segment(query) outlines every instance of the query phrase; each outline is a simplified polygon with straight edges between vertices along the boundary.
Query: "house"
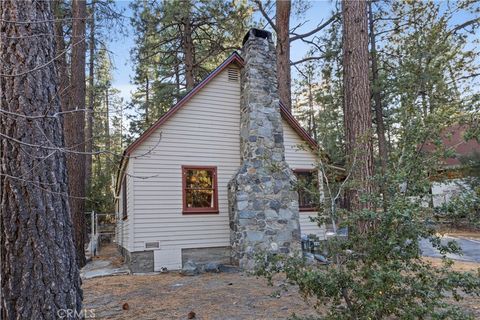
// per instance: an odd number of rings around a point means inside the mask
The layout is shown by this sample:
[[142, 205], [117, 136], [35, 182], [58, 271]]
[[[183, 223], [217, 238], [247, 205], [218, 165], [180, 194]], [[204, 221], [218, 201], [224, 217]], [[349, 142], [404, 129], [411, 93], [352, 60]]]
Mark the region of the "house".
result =
[[[442, 130], [440, 134], [440, 141], [442, 148], [448, 151], [452, 155], [441, 159], [441, 165], [437, 175], [433, 177], [432, 190], [432, 203], [435, 208], [448, 202], [453, 197], [461, 193], [469, 187], [465, 180], [469, 175], [466, 165], [461, 161], [475, 156], [478, 158], [480, 155], [480, 144], [475, 138], [465, 139], [465, 134], [468, 128], [468, 125], [454, 124]], [[437, 148], [433, 143], [429, 142], [422, 149], [423, 152], [431, 153], [435, 152]]]
[[314, 234], [322, 238], [325, 230], [309, 219], [317, 215], [311, 197], [295, 190], [296, 178], [308, 181], [317, 179], [316, 162], [317, 144], [278, 100], [275, 49], [269, 32], [252, 28], [245, 37], [241, 56], [235, 52], [230, 56], [125, 150], [119, 171], [116, 188], [118, 217], [116, 231], [117, 244], [133, 272], [144, 272], [180, 269], [188, 259], [198, 263], [216, 262], [227, 264], [233, 263], [247, 269], [252, 267], [254, 253], [260, 250], [288, 253], [300, 249], [300, 234]]

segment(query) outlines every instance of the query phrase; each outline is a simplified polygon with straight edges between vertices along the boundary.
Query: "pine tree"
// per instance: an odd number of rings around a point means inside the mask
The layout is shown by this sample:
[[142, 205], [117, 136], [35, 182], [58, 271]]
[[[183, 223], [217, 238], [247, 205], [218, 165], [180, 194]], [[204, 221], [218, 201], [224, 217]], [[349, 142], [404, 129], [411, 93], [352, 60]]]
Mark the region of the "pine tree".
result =
[[367, 1], [360, 1], [342, 0], [343, 33], [343, 62], [344, 120], [348, 166], [355, 184], [348, 192], [348, 204], [351, 210], [357, 210], [363, 207], [371, 207], [371, 203], [361, 201], [361, 197], [372, 195], [373, 164], [372, 125], [370, 107], [370, 94], [369, 71]]
[[136, 47], [132, 52], [132, 57], [135, 63], [135, 72], [134, 83], [137, 87], [130, 108], [135, 109], [140, 116], [130, 120], [133, 134], [141, 132], [166, 111], [187, 92], [210, 72], [233, 51], [240, 47], [240, 42], [247, 29], [246, 25], [251, 15], [252, 11], [245, 1], [197, 0], [177, 0], [175, 1], [163, 1], [152, 3], [144, 1], [133, 2], [131, 6], [134, 13], [132, 24], [136, 32]]
[[93, 127], [93, 136], [95, 137], [93, 145], [92, 182], [88, 194], [87, 209], [105, 213], [114, 213], [114, 196], [112, 184], [123, 149], [125, 130], [123, 121], [125, 104], [123, 100], [119, 95], [119, 91], [112, 86], [112, 71], [113, 67], [109, 58], [107, 49], [104, 45], [100, 45], [97, 51], [95, 69], [94, 68], [95, 79], [93, 89], [96, 98], [94, 102], [95, 120]]
[[64, 152], [64, 137], [61, 116], [55, 115], [60, 112], [60, 97], [55, 59], [55, 38], [48, 36], [54, 34], [54, 20], [49, 1], [1, 1], [0, 6], [2, 31], [0, 57], [0, 97], [1, 173], [0, 178], [1, 290], [2, 319], [58, 319], [61, 310], [81, 311], [82, 301], [79, 272], [77, 267], [70, 207], [66, 159], [70, 152]]
[[75, 111], [65, 115], [65, 138], [67, 147], [76, 152], [71, 154], [67, 157], [68, 177], [69, 175], [70, 205], [74, 223], [75, 239], [75, 243], [77, 254], [77, 262], [80, 268], [86, 264], [85, 251], [86, 230], [85, 211], [85, 197], [86, 193], [85, 178], [85, 111], [86, 107], [85, 58], [85, 46], [86, 4], [86, 0], [74, 0], [72, 3], [72, 46], [70, 91], [69, 98], [68, 111]]

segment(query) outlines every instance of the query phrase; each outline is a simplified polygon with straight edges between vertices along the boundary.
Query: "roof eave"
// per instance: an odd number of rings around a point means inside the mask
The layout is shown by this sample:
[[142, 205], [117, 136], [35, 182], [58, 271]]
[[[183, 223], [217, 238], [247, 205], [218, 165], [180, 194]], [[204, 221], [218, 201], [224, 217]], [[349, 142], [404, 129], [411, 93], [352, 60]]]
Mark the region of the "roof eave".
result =
[[157, 129], [173, 115], [179, 109], [185, 104], [212, 79], [220, 73], [229, 65], [232, 63], [236, 63], [243, 67], [244, 63], [243, 60], [237, 52], [233, 52], [224, 62], [213, 71], [203, 80], [189, 92], [178, 102], [171, 108], [145, 131], [131, 144], [126, 148], [125, 153], [127, 156], [131, 154], [133, 150], [147, 138]]

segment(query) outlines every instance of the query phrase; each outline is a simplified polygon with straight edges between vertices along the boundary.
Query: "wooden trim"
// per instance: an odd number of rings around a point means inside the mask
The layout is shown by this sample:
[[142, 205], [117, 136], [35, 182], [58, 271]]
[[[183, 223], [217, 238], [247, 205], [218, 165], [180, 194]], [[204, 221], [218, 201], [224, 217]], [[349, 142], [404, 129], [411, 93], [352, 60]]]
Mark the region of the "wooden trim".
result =
[[[318, 179], [318, 170], [313, 168], [307, 168], [309, 169], [304, 168], [300, 168], [298, 169], [294, 169], [293, 171], [297, 176], [297, 173], [316, 173], [317, 175], [317, 188], [319, 188]], [[300, 201], [299, 204], [299, 211], [302, 212], [317, 212], [318, 210], [318, 208], [314, 207], [300, 207]]]
[[234, 62], [238, 63], [239, 65], [243, 66], [243, 60], [238, 53], [234, 52], [219, 66], [213, 71], [202, 81], [195, 87], [176, 104], [153, 124], [136, 140], [125, 150], [125, 155], [130, 155], [134, 149], [146, 139], [161, 125], [165, 122], [173, 115], [183, 106], [199, 91], [229, 65]]
[[127, 176], [124, 176], [124, 178], [122, 182], [122, 189], [123, 187], [122, 196], [122, 220], [126, 220], [128, 218], [127, 203], [128, 205], [127, 198]]
[[[117, 179], [121, 179], [124, 173], [126, 167], [124, 164], [133, 151], [157, 129], [171, 117], [180, 109], [198, 92], [220, 73], [232, 63], [236, 63], [242, 68], [244, 64], [243, 58], [237, 53], [233, 52], [226, 60], [213, 71], [167, 112], [153, 124], [137, 139], [125, 149], [121, 163], [119, 167]], [[280, 112], [282, 117], [292, 128], [314, 151], [318, 151], [320, 149], [317, 143], [300, 124], [281, 101], [280, 104]]]
[[285, 106], [281, 101], [280, 103], [280, 110], [282, 118], [289, 124], [292, 128], [313, 150], [317, 150], [319, 149], [319, 145], [317, 143], [308, 133], [301, 125]]
[[317, 172], [319, 171], [315, 168], [300, 168], [298, 169], [293, 169], [294, 173], [311, 172]]
[[[217, 168], [218, 167], [214, 166], [188, 165], [181, 165], [182, 173], [182, 214], [186, 215], [205, 214], [219, 214], [218, 199], [218, 189]], [[212, 185], [213, 194], [214, 208], [190, 208], [186, 207], [186, 182], [185, 175], [187, 170], [193, 170], [206, 170], [213, 171], [213, 175], [212, 179], [213, 187]]]
[[299, 212], [317, 212], [318, 210], [318, 208], [312, 207], [299, 207]]
[[[132, 144], [128, 146], [124, 152], [125, 156], [129, 156], [137, 146], [146, 139], [160, 126], [164, 123], [172, 116], [183, 106], [199, 91], [207, 84], [227, 67], [234, 62], [243, 67], [244, 63], [243, 58], [238, 53], [234, 52], [220, 65], [195, 87], [175, 105], [159, 119], [153, 124], [136, 140]], [[280, 101], [280, 109], [281, 115], [292, 127], [296, 133], [300, 135], [307, 144], [315, 150], [319, 148], [318, 144], [315, 141], [300, 124], [284, 105]]]

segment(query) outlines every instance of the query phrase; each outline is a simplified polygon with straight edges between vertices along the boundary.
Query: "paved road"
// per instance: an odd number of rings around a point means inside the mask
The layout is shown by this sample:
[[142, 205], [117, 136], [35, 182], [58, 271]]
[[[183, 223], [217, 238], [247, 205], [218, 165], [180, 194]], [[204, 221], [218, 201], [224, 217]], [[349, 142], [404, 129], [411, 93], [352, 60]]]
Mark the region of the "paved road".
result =
[[[476, 240], [472, 239], [447, 236], [443, 236], [441, 242], [446, 244], [449, 241], [455, 240], [459, 245], [462, 249], [462, 255], [447, 254], [447, 258], [448, 257], [455, 260], [475, 262], [480, 262], [480, 240]], [[441, 254], [433, 247], [429, 241], [424, 239], [420, 241], [420, 246], [424, 256], [435, 257], [441, 257]]]

